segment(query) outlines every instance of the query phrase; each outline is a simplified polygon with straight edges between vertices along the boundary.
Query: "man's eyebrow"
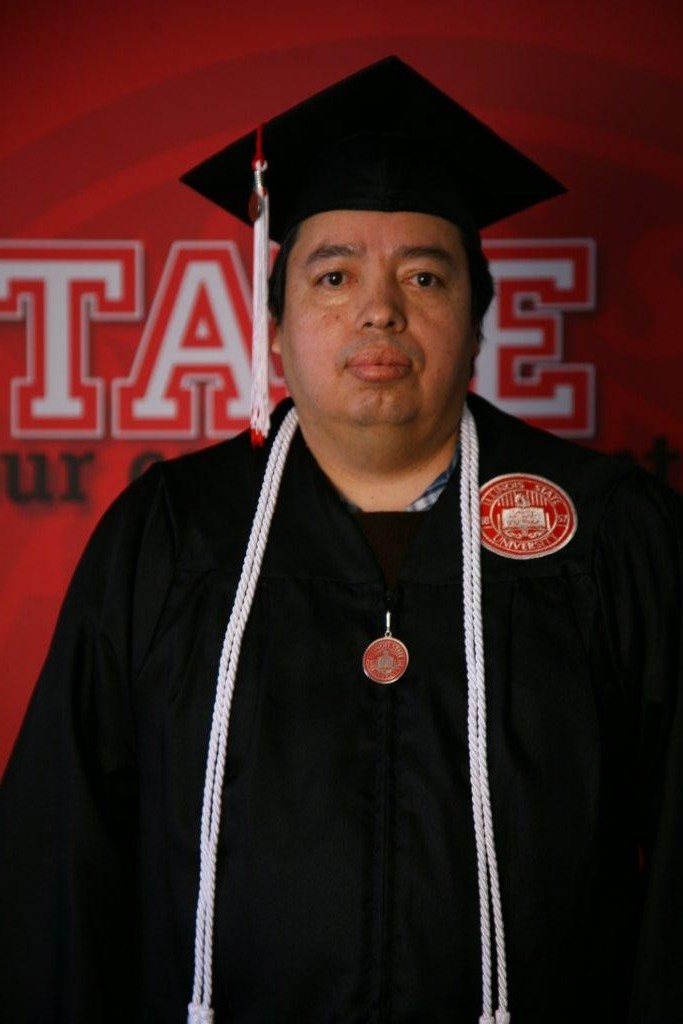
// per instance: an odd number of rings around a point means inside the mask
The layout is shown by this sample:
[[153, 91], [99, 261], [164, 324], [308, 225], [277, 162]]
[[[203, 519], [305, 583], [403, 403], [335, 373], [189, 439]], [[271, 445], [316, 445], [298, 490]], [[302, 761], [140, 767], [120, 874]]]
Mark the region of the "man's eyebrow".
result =
[[365, 245], [345, 244], [334, 244], [324, 243], [312, 251], [306, 259], [305, 264], [307, 266], [332, 258], [347, 257], [358, 257], [364, 255], [366, 251]]
[[401, 258], [409, 259], [420, 258], [425, 258], [435, 260], [452, 266], [456, 264], [456, 259], [452, 253], [446, 249], [436, 246], [402, 246], [396, 250], [396, 255]]

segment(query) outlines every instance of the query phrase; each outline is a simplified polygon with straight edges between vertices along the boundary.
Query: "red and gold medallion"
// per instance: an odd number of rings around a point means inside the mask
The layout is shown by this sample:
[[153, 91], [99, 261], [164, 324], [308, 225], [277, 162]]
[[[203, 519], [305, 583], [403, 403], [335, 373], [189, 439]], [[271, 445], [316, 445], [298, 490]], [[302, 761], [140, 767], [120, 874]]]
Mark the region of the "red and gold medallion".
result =
[[378, 684], [392, 684], [402, 677], [406, 670], [409, 660], [409, 653], [404, 643], [393, 636], [391, 632], [391, 613], [386, 612], [386, 628], [384, 636], [372, 641], [365, 650], [363, 657], [363, 669], [367, 677]]
[[369, 644], [364, 653], [363, 660], [363, 668], [367, 677], [379, 684], [390, 684], [396, 682], [404, 673], [408, 665], [409, 655], [406, 646], [400, 641], [393, 637], [381, 637]]

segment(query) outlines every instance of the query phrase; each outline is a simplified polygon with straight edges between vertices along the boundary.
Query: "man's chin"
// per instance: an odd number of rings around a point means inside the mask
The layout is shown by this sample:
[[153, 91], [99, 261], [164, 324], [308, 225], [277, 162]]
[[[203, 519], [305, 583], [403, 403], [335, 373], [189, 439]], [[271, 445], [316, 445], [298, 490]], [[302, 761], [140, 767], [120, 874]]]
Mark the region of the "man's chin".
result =
[[419, 414], [419, 408], [414, 396], [410, 396], [400, 392], [399, 388], [369, 388], [350, 400], [345, 412], [348, 423], [361, 427], [402, 427], [412, 423]]

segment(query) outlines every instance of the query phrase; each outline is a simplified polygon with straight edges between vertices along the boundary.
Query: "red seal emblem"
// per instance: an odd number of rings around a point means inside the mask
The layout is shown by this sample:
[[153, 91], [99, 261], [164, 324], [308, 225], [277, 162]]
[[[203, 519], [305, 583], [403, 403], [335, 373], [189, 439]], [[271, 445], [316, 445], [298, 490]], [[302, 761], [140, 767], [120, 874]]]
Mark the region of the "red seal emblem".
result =
[[512, 474], [496, 477], [481, 487], [481, 544], [489, 550], [505, 557], [521, 559], [539, 558], [556, 552], [570, 542], [577, 530], [577, 514], [573, 502], [563, 489], [543, 477], [527, 474]]
[[363, 654], [363, 668], [367, 677], [377, 683], [388, 684], [396, 682], [404, 673], [407, 667], [409, 659], [408, 650], [403, 643], [392, 636], [384, 636], [370, 643]]

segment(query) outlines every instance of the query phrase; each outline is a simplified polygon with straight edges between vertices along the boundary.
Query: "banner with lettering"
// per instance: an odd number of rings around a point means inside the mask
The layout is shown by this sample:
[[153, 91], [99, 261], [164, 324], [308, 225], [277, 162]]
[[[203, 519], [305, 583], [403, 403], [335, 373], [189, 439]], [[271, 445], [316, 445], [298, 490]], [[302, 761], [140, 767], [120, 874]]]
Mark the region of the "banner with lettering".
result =
[[[206, 203], [177, 181], [181, 173], [213, 151], [318, 89], [385, 55], [396, 53], [543, 165], [569, 188], [567, 194], [485, 231], [485, 245], [497, 287], [473, 387], [500, 407], [544, 428], [606, 451], [622, 452], [683, 490], [683, 357], [678, 320], [682, 306], [683, 231], [680, 62], [683, 42], [679, 4], [663, 0], [608, 7], [581, 2], [460, 5], [448, 0], [350, 0], [336, 7], [303, 0], [267, 0], [253, 8], [237, 2], [79, 4], [66, 0], [58, 5], [17, 5], [3, 16], [0, 269], [0, 515], [2, 710], [0, 717], [0, 762], [5, 762], [47, 648], [61, 599], [78, 556], [94, 524], [114, 496], [153, 461], [220, 440], [244, 428], [248, 410], [251, 240], [248, 228]], [[274, 364], [273, 401], [286, 393]]]

